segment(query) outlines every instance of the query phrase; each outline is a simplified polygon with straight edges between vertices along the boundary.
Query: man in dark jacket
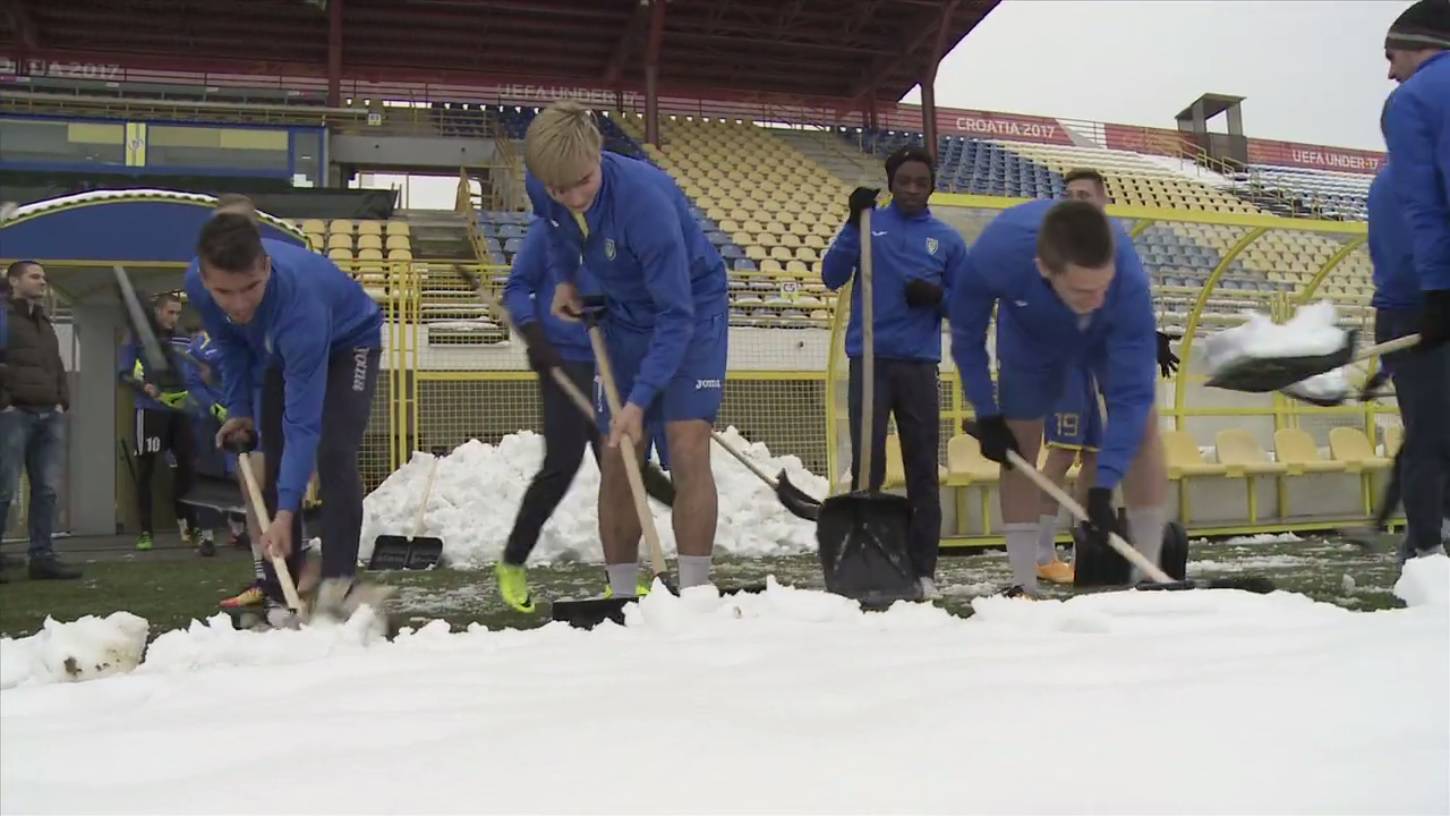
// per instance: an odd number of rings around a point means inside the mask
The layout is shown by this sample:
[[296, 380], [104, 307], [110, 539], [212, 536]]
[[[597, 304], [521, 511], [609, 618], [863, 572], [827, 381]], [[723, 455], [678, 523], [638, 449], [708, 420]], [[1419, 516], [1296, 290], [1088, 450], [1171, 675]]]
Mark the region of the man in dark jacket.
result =
[[6, 272], [10, 296], [5, 305], [4, 365], [0, 367], [0, 530], [5, 529], [9, 508], [17, 490], [22, 465], [30, 484], [29, 521], [29, 575], [39, 579], [78, 579], [80, 571], [58, 561], [51, 541], [64, 455], [65, 412], [69, 406], [67, 382], [54, 327], [40, 304], [47, 290], [45, 271], [38, 262], [21, 260], [10, 265]]

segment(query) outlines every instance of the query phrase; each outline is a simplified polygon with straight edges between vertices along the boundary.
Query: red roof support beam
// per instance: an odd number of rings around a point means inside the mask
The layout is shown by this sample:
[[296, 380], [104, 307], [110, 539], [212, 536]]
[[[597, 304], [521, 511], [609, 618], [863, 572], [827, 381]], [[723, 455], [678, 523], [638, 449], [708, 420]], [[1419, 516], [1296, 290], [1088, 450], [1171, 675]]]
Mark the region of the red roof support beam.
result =
[[922, 107], [924, 145], [934, 160], [938, 158], [938, 145], [934, 85], [939, 64], [942, 58], [949, 23], [956, 10], [959, 0], [951, 0], [942, 8], [941, 16], [932, 47], [926, 58], [920, 82]]
[[658, 65], [664, 28], [665, 10], [665, 0], [650, 0], [650, 24], [645, 63], [646, 115], [646, 143], [659, 147], [658, 88]]
[[615, 85], [619, 80], [633, 40], [637, 29], [643, 24], [648, 7], [645, 3], [640, 2], [636, 4], [632, 13], [619, 35], [605, 70], [604, 79], [606, 85]]
[[39, 49], [36, 27], [33, 19], [21, 0], [3, 0], [3, 10], [8, 17], [17, 37], [16, 62], [17, 74], [26, 74], [29, 70], [28, 66], [32, 54]]
[[327, 69], [327, 105], [337, 107], [341, 105], [341, 87], [343, 40], [343, 27], [342, 20], [344, 0], [328, 0], [328, 19], [329, 23]]

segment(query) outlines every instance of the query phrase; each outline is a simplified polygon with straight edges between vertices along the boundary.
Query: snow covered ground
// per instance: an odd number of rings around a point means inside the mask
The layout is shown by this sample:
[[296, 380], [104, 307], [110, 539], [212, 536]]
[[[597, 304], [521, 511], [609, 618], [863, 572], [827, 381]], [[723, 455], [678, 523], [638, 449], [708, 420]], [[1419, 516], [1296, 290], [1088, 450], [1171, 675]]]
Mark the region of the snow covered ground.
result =
[[[500, 557], [525, 490], [543, 458], [543, 437], [528, 430], [506, 436], [496, 446], [470, 440], [441, 460], [428, 505], [423, 534], [439, 536], [444, 540], [444, 557], [450, 566], [468, 568], [490, 564]], [[773, 492], [719, 446], [712, 446], [712, 461], [720, 499], [716, 543], [717, 552], [745, 556], [785, 555], [815, 550], [815, 528], [784, 511]], [[596, 506], [600, 474], [592, 456], [586, 455], [573, 484], [541, 535], [532, 561], [603, 561], [598, 542]], [[377, 534], [412, 535], [432, 456], [417, 452], [411, 461], [390, 475], [365, 501], [360, 558], [368, 560]], [[808, 472], [796, 456], [773, 457], [762, 443], [749, 443], [731, 426], [721, 435], [773, 475], [785, 468], [794, 484], [817, 498], [827, 495], [827, 481]], [[651, 501], [665, 551], [673, 554], [674, 542], [668, 509]]]
[[702, 812], [1445, 813], [1450, 807], [1445, 768], [1450, 766], [1450, 558], [1412, 560], [1395, 588], [1410, 608], [1361, 614], [1285, 592], [1262, 596], [1226, 591], [1103, 593], [1060, 602], [978, 598], [968, 620], [927, 605], [901, 604], [886, 613], [864, 614], [837, 596], [773, 586], [765, 594], [721, 599], [705, 588], [678, 598], [657, 591], [631, 610], [627, 627], [450, 632], [437, 622], [388, 642], [370, 639], [361, 624], [268, 634], [232, 631], [223, 617], [157, 638], [138, 670], [89, 682], [24, 685], [0, 692], [0, 810], [7, 812]]

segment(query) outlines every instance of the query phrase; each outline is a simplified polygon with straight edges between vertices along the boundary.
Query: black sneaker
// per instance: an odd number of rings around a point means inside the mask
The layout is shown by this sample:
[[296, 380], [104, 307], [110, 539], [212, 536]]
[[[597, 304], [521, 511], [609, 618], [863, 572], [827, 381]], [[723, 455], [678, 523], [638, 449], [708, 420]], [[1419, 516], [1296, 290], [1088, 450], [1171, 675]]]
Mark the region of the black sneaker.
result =
[[217, 551], [212, 532], [208, 530], [203, 532], [198, 543], [198, 552], [201, 557], [214, 557]]
[[54, 555], [35, 557], [30, 558], [28, 568], [29, 578], [39, 580], [62, 580], [77, 579], [81, 577], [82, 573], [80, 569], [63, 563]]

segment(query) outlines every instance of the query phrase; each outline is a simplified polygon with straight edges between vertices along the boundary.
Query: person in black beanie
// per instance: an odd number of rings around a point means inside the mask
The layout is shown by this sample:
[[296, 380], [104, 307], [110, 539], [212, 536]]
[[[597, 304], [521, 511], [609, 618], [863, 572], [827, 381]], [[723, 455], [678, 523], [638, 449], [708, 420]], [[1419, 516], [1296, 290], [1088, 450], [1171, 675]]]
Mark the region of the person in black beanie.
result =
[[1393, 369], [1406, 429], [1405, 448], [1414, 452], [1403, 461], [1401, 475], [1410, 530], [1404, 553], [1405, 557], [1443, 552], [1438, 521], [1449, 473], [1445, 464], [1450, 457], [1450, 379], [1450, 53], [1450, 0], [1420, 0], [1396, 18], [1385, 39], [1389, 76], [1401, 84], [1385, 105], [1381, 121], [1389, 154], [1388, 166], [1377, 181], [1384, 190], [1371, 189], [1371, 245], [1391, 224], [1398, 224], [1404, 234], [1395, 242], [1378, 241], [1386, 247], [1376, 265], [1377, 299], [1385, 294], [1389, 251], [1393, 247], [1404, 271], [1406, 305], [1418, 306], [1411, 315], [1387, 309], [1378, 302], [1376, 337], [1381, 341], [1418, 332], [1422, 340], [1412, 351], [1386, 357], [1385, 364]]

